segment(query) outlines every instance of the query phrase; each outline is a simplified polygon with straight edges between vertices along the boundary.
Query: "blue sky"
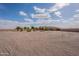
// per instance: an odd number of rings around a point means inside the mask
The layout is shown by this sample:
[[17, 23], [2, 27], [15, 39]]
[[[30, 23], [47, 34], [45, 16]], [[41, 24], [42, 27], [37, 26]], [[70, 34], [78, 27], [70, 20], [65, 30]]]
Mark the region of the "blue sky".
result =
[[[20, 21], [25, 21], [23, 20], [25, 16], [23, 16], [19, 15], [19, 12], [22, 11], [28, 14], [29, 17], [31, 17], [30, 14], [35, 13], [34, 8], [32, 7], [36, 6], [40, 8], [48, 8], [52, 6], [52, 4], [40, 4], [36, 3], [32, 4], [27, 3], [25, 4], [13, 4], [9, 3], [11, 4], [0, 4], [0, 18], [4, 19], [8, 19]], [[26, 18], [28, 18], [27, 15]]]
[[79, 26], [79, 3], [1, 3], [0, 6], [0, 29], [9, 28], [15, 28], [17, 26], [53, 26], [65, 28], [79, 28], [78, 24]]

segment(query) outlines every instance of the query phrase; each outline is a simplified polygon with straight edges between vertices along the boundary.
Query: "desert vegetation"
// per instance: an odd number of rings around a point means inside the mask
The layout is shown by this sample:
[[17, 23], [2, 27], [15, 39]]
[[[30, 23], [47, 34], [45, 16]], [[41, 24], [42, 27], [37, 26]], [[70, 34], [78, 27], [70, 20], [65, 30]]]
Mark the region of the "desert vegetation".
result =
[[16, 29], [18, 31], [25, 31], [29, 32], [34, 31], [59, 31], [60, 29], [56, 27], [49, 27], [45, 26], [33, 27], [35, 26], [27, 27], [23, 27], [17, 26]]

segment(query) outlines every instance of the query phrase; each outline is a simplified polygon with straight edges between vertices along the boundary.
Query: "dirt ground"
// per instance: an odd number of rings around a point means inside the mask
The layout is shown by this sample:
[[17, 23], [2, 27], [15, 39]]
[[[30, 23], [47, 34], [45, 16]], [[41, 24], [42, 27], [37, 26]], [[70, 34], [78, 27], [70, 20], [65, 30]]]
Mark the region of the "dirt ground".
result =
[[75, 32], [69, 32], [57, 31], [53, 31], [39, 32], [35, 31], [37, 32], [18, 32], [14, 31], [16, 32], [8, 31], [0, 31], [0, 55], [3, 56], [79, 56], [79, 33]]

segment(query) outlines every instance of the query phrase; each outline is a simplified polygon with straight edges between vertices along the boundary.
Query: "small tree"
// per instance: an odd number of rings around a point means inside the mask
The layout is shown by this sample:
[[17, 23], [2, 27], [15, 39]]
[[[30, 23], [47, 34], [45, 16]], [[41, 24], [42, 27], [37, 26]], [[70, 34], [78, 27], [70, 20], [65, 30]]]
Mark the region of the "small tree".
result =
[[35, 31], [35, 27], [31, 26], [31, 30]]
[[33, 25], [32, 27], [31, 25], [31, 29], [34, 29]]
[[18, 26], [16, 28], [17, 31], [20, 31], [21, 28]]
[[20, 32], [24, 31], [23, 30], [23, 28], [20, 28]]
[[24, 27], [24, 31], [28, 30], [27, 29], [27, 27]]

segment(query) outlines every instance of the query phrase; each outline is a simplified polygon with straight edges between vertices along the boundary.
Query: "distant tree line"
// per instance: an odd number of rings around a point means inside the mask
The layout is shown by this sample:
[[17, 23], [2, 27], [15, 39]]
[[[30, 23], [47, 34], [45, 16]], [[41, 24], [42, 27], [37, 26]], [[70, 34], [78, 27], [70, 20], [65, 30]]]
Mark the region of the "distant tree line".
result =
[[35, 26], [27, 27], [23, 27], [17, 26], [16, 29], [18, 31], [25, 31], [29, 32], [34, 31], [59, 31], [61, 29], [54, 27], [48, 27], [44, 26], [34, 27]]

